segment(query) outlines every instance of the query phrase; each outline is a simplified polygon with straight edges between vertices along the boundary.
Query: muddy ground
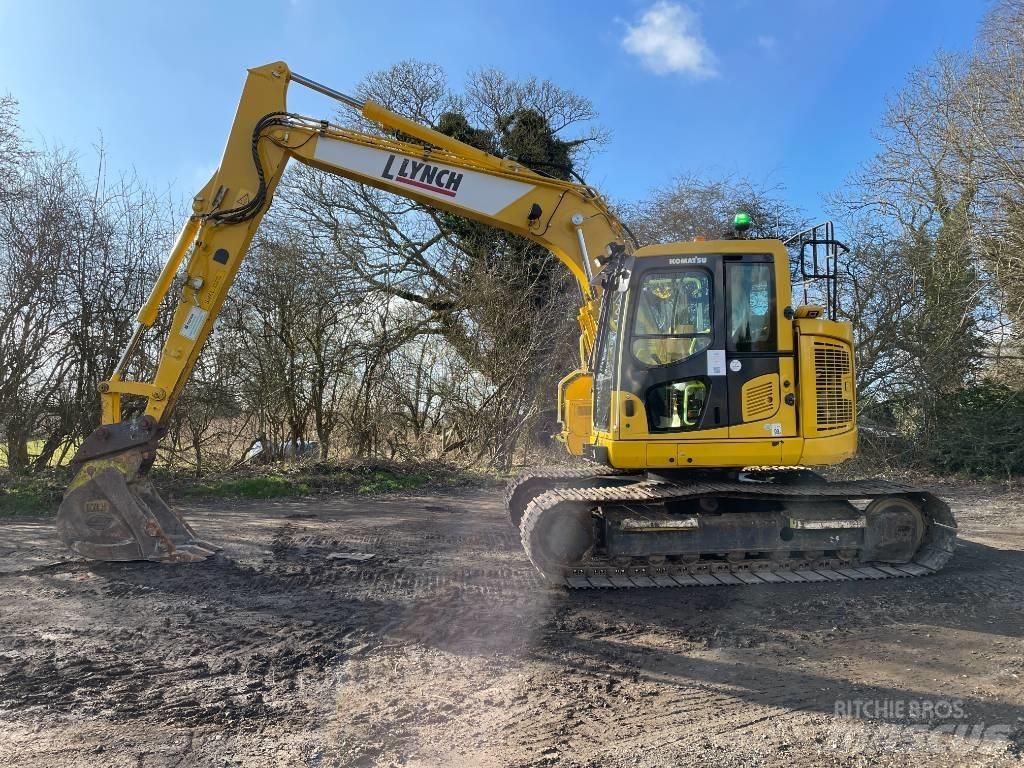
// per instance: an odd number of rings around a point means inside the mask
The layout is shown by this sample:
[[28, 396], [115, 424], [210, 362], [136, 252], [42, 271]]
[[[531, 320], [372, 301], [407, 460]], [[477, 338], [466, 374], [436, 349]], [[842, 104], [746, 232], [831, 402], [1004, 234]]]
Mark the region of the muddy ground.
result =
[[[185, 510], [202, 535], [226, 545], [218, 559], [199, 566], [97, 565], [63, 558], [48, 520], [6, 519], [0, 528], [0, 766], [62, 766], [615, 766], [1018, 765], [1024, 748], [1024, 494], [973, 488], [943, 489], [961, 522], [963, 542], [946, 572], [919, 580], [571, 593], [545, 587], [535, 576], [504, 516], [499, 490], [404, 498], [338, 498], [194, 505]], [[364, 562], [329, 557], [333, 553], [373, 554]]]

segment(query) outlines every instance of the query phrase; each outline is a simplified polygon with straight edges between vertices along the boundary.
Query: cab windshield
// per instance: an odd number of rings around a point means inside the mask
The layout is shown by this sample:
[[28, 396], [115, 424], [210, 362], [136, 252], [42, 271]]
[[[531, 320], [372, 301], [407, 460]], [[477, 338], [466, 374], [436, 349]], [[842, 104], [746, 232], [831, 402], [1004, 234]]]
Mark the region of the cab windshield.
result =
[[686, 269], [660, 273], [650, 273], [645, 276], [640, 287], [632, 332], [631, 347], [633, 356], [644, 365], [653, 366], [668, 365], [698, 354], [710, 346], [712, 339], [712, 293], [710, 273], [702, 269]]

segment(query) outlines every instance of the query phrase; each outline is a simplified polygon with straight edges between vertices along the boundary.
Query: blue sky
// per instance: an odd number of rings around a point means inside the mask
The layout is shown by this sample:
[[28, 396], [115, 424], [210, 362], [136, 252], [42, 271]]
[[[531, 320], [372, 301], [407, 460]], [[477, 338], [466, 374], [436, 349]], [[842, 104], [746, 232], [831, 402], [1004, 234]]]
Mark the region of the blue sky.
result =
[[[872, 136], [884, 111], [884, 99], [899, 88], [909, 70], [926, 63], [937, 49], [967, 49], [987, 5], [980, 0], [725, 0], [587, 2], [436, 0], [432, 2], [330, 2], [326, 0], [123, 2], [36, 0], [0, 0], [0, 93], [9, 92], [21, 102], [21, 121], [30, 140], [73, 148], [90, 164], [101, 135], [112, 174], [133, 168], [153, 188], [187, 199], [209, 177], [222, 149], [246, 68], [283, 58], [295, 71], [346, 92], [365, 74], [409, 57], [439, 63], [457, 85], [469, 69], [494, 66], [516, 76], [538, 75], [592, 98], [613, 140], [591, 166], [589, 178], [617, 200], [636, 200], [679, 173], [741, 173], [760, 183], [786, 186], [788, 198], [815, 216], [822, 212], [822, 196], [834, 190], [876, 148]], [[290, 108], [318, 117], [333, 114], [334, 103], [293, 85]]]

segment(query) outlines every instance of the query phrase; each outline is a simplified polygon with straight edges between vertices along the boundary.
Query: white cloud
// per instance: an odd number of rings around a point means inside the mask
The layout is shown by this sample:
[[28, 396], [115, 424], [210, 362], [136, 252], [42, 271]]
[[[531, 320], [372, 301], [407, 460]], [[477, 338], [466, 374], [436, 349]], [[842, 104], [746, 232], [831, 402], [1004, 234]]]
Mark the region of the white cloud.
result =
[[627, 33], [622, 41], [623, 48], [628, 52], [639, 57], [646, 67], [657, 74], [683, 73], [698, 78], [716, 77], [714, 57], [699, 33], [697, 15], [685, 6], [665, 0], [660, 0], [645, 11], [636, 25], [627, 24]]

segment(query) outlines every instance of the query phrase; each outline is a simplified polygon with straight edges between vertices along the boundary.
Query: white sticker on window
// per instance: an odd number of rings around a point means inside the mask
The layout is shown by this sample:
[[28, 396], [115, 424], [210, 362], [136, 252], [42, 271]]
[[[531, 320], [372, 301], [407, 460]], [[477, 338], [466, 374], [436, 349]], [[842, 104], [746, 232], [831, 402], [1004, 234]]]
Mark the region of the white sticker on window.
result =
[[707, 350], [707, 376], [726, 376], [726, 367], [725, 350]]
[[180, 330], [180, 335], [192, 341], [196, 340], [207, 318], [209, 313], [199, 307], [193, 306], [190, 310]]

